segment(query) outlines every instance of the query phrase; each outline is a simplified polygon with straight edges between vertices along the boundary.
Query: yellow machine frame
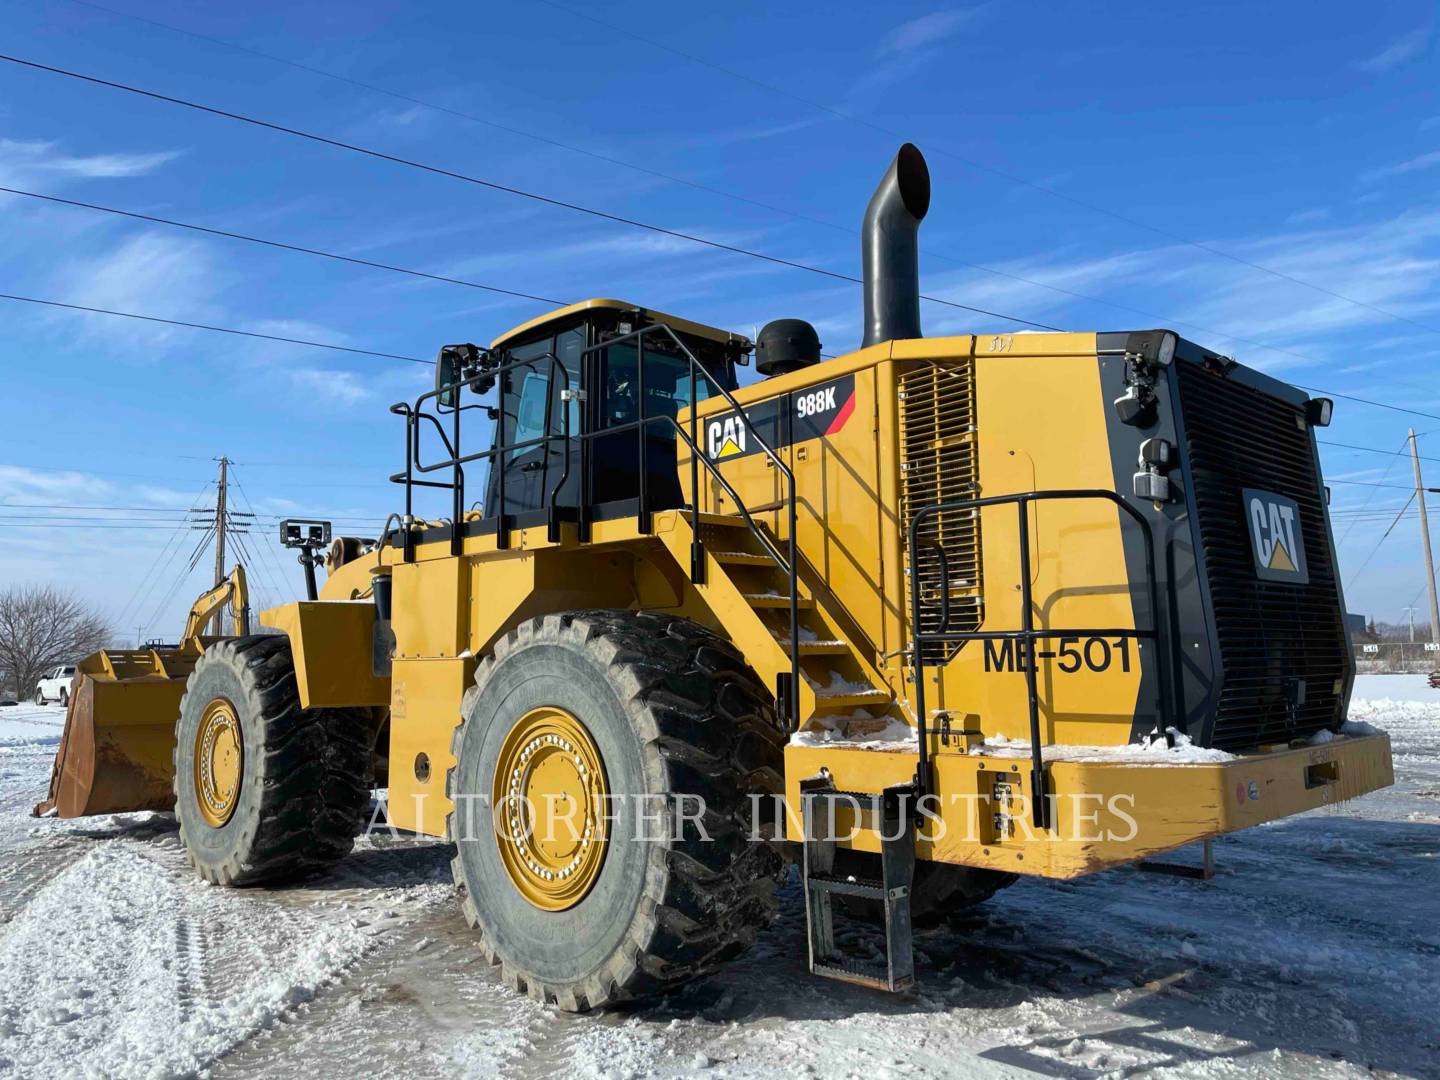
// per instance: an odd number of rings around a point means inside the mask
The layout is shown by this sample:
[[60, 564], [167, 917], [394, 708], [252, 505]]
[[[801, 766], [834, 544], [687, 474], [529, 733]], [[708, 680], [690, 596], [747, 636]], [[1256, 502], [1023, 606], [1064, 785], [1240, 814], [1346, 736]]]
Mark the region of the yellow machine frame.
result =
[[[410, 564], [393, 545], [342, 568], [327, 582], [321, 600], [267, 611], [261, 621], [291, 635], [305, 705], [380, 705], [390, 709], [390, 816], [396, 826], [442, 836], [450, 806], [443, 789], [452, 737], [477, 660], [507, 630], [536, 615], [591, 606], [675, 612], [730, 636], [767, 683], [790, 668], [789, 655], [736, 581], [735, 558], [762, 565], [761, 556], [710, 543], [704, 584], [692, 583], [687, 570], [692, 530], [688, 512], [657, 512], [648, 533], [633, 519], [595, 522], [586, 544], [568, 524], [554, 541], [543, 527], [516, 529], [503, 550], [493, 535], [466, 536], [458, 558], [447, 541], [418, 541]], [[889, 342], [741, 389], [734, 396], [745, 407], [840, 379], [854, 379], [854, 401], [843, 426], [782, 449], [797, 488], [800, 602], [841, 630], [850, 661], [886, 707], [860, 718], [860, 736], [885, 717], [914, 726], [906, 575], [899, 512], [905, 498], [901, 397], [917, 376], [967, 380], [980, 423], [963, 432], [987, 494], [1113, 487], [1094, 333], [969, 336]], [[1032, 784], [1026, 759], [988, 754], [982, 742], [1027, 739], [1025, 670], [985, 672], [985, 651], [978, 645], [927, 671], [929, 702], [954, 719], [954, 735], [931, 728], [927, 742], [937, 804], [918, 841], [919, 858], [1054, 877], [1070, 877], [1354, 796], [1392, 782], [1386, 736], [1340, 738], [1322, 747], [1244, 753], [1223, 761], [1191, 761], [1164, 756], [1047, 761], [1053, 819], [1043, 831], [1025, 826]], [[1031, 518], [1032, 590], [1048, 628], [1136, 626], [1119, 519], [1111, 507], [1077, 503], [1037, 507]], [[1131, 662], [1062, 675], [1067, 660], [1048, 660], [1038, 674], [1046, 692], [1042, 739], [1047, 745], [1126, 748], [1141, 703], [1143, 656], [1150, 643], [1137, 640]], [[837, 740], [795, 742], [786, 749], [786, 800], [792, 836], [800, 817], [799, 781], [825, 770], [845, 789], [876, 791], [916, 775], [918, 747], [848, 747], [843, 707], [837, 723], [808, 679], [801, 692], [803, 725]], [[1015, 515], [1005, 506], [980, 511], [985, 540], [971, 592], [981, 625], [1012, 628], [1020, 618]], [[777, 540], [785, 540], [785, 521], [776, 508], [777, 471], [763, 454], [714, 462]], [[372, 605], [329, 603], [366, 597], [374, 573], [391, 577], [395, 647], [389, 678], [356, 668], [357, 652], [368, 657], [377, 619]], [[708, 473], [700, 497], [703, 533], [733, 536], [736, 506]], [[862, 821], [847, 842], [860, 850], [879, 850], [874, 824]], [[715, 397], [697, 408], [699, 421], [727, 412], [727, 402]], [[680, 447], [680, 476], [688, 489], [688, 453]]]

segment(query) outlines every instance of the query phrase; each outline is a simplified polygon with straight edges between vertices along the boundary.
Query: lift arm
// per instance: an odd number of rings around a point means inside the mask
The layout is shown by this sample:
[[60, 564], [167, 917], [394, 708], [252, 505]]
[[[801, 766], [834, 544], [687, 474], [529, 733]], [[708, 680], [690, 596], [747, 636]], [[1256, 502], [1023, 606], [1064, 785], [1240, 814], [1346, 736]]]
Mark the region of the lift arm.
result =
[[199, 646], [200, 631], [217, 611], [228, 604], [233, 608], [233, 636], [247, 636], [250, 631], [250, 612], [247, 579], [243, 565], [237, 563], [229, 576], [195, 601], [188, 615], [180, 647]]

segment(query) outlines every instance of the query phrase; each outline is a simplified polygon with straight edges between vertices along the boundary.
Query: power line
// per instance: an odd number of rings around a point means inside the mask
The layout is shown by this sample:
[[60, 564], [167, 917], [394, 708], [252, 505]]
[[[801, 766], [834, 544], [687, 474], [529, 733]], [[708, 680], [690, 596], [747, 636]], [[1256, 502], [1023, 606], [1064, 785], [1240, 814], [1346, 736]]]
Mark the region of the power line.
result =
[[1412, 409], [1374, 400], [1298, 383], [1292, 385], [1300, 389], [1334, 398], [1338, 398], [1411, 415], [1421, 416], [1432, 419], [1440, 419], [1440, 413], [1435, 413]]
[[[719, 250], [853, 284], [864, 284], [861, 278], [730, 244], [541, 194], [524, 189], [311, 132], [127, 84], [0, 53], [0, 60], [37, 70], [129, 93], [313, 142], [322, 145], [403, 166], [559, 208]], [[921, 299], [944, 306], [1044, 330], [1061, 331], [1059, 327], [923, 294]]]
[[[1357, 520], [1352, 520], [1337, 543], [1337, 548], [1343, 544], [1353, 530]], [[1399, 457], [1397, 454], [1391, 458], [1381, 476], [1382, 482], [1389, 474]], [[1360, 508], [1368, 507], [1374, 497], [1375, 489], [1371, 489]], [[1408, 437], [1402, 444], [1402, 451], [1408, 443]]]
[[[0, 60], [172, 104], [315, 142], [324, 145], [468, 183], [557, 207], [716, 249], [854, 284], [864, 284], [860, 278], [660, 226], [451, 170], [238, 113], [114, 81], [0, 53]], [[434, 362], [394, 354], [224, 328], [63, 304], [57, 302], [0, 294], [0, 298], [25, 301], [169, 324], [362, 354], [429, 364]], [[921, 293], [921, 299], [944, 306], [1039, 329], [1062, 332], [1061, 328], [1029, 319], [964, 304]], [[1296, 383], [1300, 388], [1372, 406], [1439, 420], [1440, 415]], [[247, 237], [240, 234], [226, 234], [234, 237], [329, 257], [331, 253]], [[341, 256], [332, 257], [401, 272], [409, 272], [402, 269]], [[454, 282], [487, 289], [492, 288], [451, 278]], [[1288, 351], [1253, 341], [1256, 346], [1283, 352]], [[108, 210], [93, 204], [77, 204], [91, 209]], [[190, 226], [158, 219], [153, 219], [182, 227]], [[417, 276], [439, 277], [416, 272]], [[196, 226], [201, 231], [218, 231]], [[1232, 335], [1223, 335], [1236, 340], [1244, 340]], [[1333, 293], [1340, 299], [1348, 299]]]
[[[1406, 323], [1432, 333], [1440, 333], [1436, 328], [1231, 253], [1214, 246], [1139, 220], [948, 150], [941, 144], [935, 151], [970, 168], [1041, 193], [1209, 254], [1309, 289], [1394, 320]], [[852, 123], [874, 130], [896, 139], [906, 139], [905, 135], [868, 119], [830, 106], [640, 34], [629, 28], [607, 22], [586, 11], [572, 8], [555, 0], [541, 0], [549, 6], [726, 75]]]
[[[857, 236], [860, 230], [822, 218], [779, 206], [630, 161], [597, 152], [555, 138], [502, 123], [341, 74], [267, 53], [247, 46], [85, 0], [70, 0], [72, 3], [254, 56], [278, 64], [463, 120], [511, 134], [696, 190], [769, 211], [782, 216]], [[1070, 297], [1136, 314], [1169, 325], [1186, 326], [1208, 334], [1312, 362], [1318, 361], [1292, 350], [1099, 297], [921, 247], [921, 254], [959, 266]]]
[[[1404, 451], [1389, 451], [1378, 448], [1338, 442], [1327, 440], [1316, 440], [1320, 445], [1337, 447], [1352, 450], [1392, 456], [1410, 456]], [[1421, 460], [1425, 461], [1440, 462], [1440, 458], [1421, 456]]]
[[1343, 484], [1355, 486], [1364, 486], [1374, 488], [1386, 488], [1398, 490], [1413, 490], [1403, 485], [1398, 485], [1386, 484], [1381, 482], [1341, 479], [1326, 479], [1325, 484]]
[[[1346, 584], [1347, 588], [1353, 584], [1360, 574], [1368, 565], [1400, 520], [1404, 513], [1403, 507], [1401, 513], [1397, 514], [1394, 520], [1381, 536], [1360, 566], [1351, 576]], [[1409, 506], [1408, 500], [1405, 507]]]
[[307, 255], [410, 276], [563, 307], [569, 302], [480, 283], [412, 269], [284, 242], [142, 213], [8, 187], [0, 186], [0, 192], [167, 226]]
[[430, 365], [435, 362], [391, 353], [355, 348], [303, 339], [172, 319], [11, 294], [0, 293], [1, 299], [94, 314], [98, 314], [187, 328], [284, 343], [294, 344], [352, 354], [364, 355]]

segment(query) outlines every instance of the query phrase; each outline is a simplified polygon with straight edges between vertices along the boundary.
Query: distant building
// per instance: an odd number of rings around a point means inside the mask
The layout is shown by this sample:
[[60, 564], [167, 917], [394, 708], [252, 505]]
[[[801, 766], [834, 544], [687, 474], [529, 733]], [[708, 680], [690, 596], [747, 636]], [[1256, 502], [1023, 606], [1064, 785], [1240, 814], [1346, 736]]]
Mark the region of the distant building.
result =
[[1369, 627], [1367, 619], [1363, 614], [1347, 613], [1345, 617], [1346, 628], [1353, 642], [1358, 643], [1379, 643], [1380, 637]]

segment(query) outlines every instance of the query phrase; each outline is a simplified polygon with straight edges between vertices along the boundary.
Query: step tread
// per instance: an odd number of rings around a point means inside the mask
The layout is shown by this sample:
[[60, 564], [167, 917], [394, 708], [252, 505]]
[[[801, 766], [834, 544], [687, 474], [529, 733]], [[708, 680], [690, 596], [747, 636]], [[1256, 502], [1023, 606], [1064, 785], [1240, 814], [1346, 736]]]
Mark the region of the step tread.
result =
[[887, 972], [877, 965], [862, 964], [837, 958], [833, 958], [826, 962], [812, 963], [811, 970], [814, 974], [881, 990], [905, 990], [914, 984], [913, 977], [902, 978], [892, 987]]
[[[774, 593], [742, 593], [743, 597], [750, 606], [757, 609], [788, 609], [790, 605], [790, 598], [785, 595]], [[811, 609], [814, 605], [813, 600], [805, 597], [799, 597], [797, 601], [798, 607], [803, 610]]]
[[[839, 639], [804, 641], [800, 641], [800, 652], [802, 656], [843, 655], [849, 654], [851, 650], [847, 642]], [[789, 650], [791, 643], [788, 636], [776, 636], [776, 642], [784, 649]]]
[[886, 900], [886, 891], [882, 882], [865, 879], [843, 878], [830, 875], [812, 874], [807, 877], [807, 886], [812, 890], [879, 900]]
[[848, 686], [843, 688], [832, 690], [822, 687], [812, 687], [817, 702], [828, 706], [888, 703], [894, 699], [889, 691], [872, 688], [864, 689]]
[[721, 564], [762, 567], [777, 567], [775, 561], [769, 554], [738, 551], [713, 551], [709, 553]]

